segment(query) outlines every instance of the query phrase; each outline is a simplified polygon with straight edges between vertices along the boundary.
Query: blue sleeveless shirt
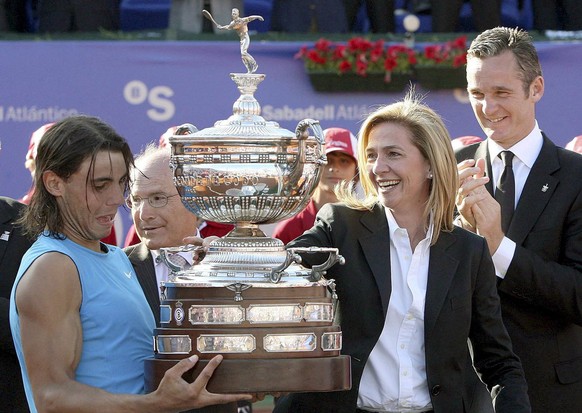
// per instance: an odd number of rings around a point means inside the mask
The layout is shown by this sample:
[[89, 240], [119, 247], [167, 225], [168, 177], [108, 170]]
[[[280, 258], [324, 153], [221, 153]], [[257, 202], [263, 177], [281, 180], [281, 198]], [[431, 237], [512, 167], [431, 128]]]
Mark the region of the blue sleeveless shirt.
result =
[[75, 379], [79, 382], [114, 393], [138, 394], [144, 392], [144, 359], [153, 356], [153, 336], [155, 321], [131, 264], [123, 250], [107, 244], [108, 253], [99, 253], [84, 247], [68, 239], [60, 240], [50, 237], [46, 234], [42, 234], [23, 257], [11, 294], [10, 305], [10, 323], [17, 354], [21, 367], [25, 389], [31, 413], [36, 413], [29, 377], [26, 370], [20, 333], [20, 325], [15, 298], [15, 291], [24, 273], [38, 257], [48, 252], [58, 252], [66, 255], [72, 259], [78, 270], [82, 291], [82, 300], [80, 311], [83, 341], [81, 358], [76, 371]]

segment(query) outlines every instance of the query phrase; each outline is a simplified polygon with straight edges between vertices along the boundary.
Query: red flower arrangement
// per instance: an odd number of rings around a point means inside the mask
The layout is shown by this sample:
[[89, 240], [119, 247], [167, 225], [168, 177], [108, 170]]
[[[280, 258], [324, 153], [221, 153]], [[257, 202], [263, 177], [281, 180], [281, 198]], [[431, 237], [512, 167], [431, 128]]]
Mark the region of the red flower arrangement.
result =
[[323, 38], [317, 41], [313, 48], [302, 47], [295, 56], [296, 59], [302, 59], [308, 72], [331, 72], [340, 74], [353, 73], [365, 77], [369, 74], [384, 73], [389, 81], [390, 73], [410, 73], [416, 61], [416, 56], [414, 50], [401, 44], [388, 45], [382, 40], [371, 41], [361, 37], [350, 38], [347, 43], [335, 43]]
[[412, 71], [415, 66], [462, 67], [466, 62], [467, 39], [465, 35], [448, 42], [428, 45], [420, 50], [414, 50], [402, 44], [388, 44], [382, 40], [371, 41], [362, 37], [356, 37], [349, 40], [345, 43], [334, 43], [324, 38], [320, 39], [315, 43], [312, 49], [304, 45], [294, 57], [303, 60], [308, 72], [334, 72], [338, 74], [353, 73], [363, 76], [372, 73], [407, 73]]
[[[403, 44], [389, 44], [382, 40], [371, 41], [362, 37], [355, 37], [344, 43], [334, 43], [324, 38], [318, 40], [311, 49], [304, 45], [295, 56], [296, 59], [302, 59], [314, 88], [321, 91], [332, 90], [346, 90], [359, 91], [366, 90], [379, 91], [396, 90], [408, 84], [411, 80], [419, 83], [426, 89], [443, 89], [466, 88], [466, 81], [463, 67], [466, 63], [467, 49], [466, 35], [444, 43], [430, 44], [418, 49], [413, 49]], [[338, 83], [329, 77], [330, 73], [348, 78], [353, 76], [368, 78], [365, 82], [351, 82], [340, 87]]]
[[462, 36], [453, 40], [440, 44], [433, 44], [425, 46], [422, 52], [417, 52], [417, 63], [419, 66], [432, 67], [447, 67], [458, 68], [464, 66], [466, 63], [467, 51], [467, 36]]

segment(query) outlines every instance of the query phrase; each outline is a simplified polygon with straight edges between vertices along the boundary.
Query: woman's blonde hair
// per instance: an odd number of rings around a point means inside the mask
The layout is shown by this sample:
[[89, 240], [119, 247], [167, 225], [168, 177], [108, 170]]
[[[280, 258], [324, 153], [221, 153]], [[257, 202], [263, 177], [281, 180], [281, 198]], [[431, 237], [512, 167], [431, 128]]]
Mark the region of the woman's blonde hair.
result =
[[453, 220], [458, 180], [457, 164], [452, 147], [450, 136], [440, 116], [426, 105], [411, 90], [402, 101], [381, 107], [370, 114], [364, 121], [360, 129], [358, 139], [358, 165], [360, 173], [360, 182], [365, 196], [357, 198], [347, 185], [338, 190], [338, 198], [352, 208], [371, 210], [378, 202], [378, 195], [375, 184], [367, 173], [367, 160], [366, 151], [371, 131], [380, 124], [388, 122], [397, 124], [409, 130], [412, 137], [412, 142], [419, 150], [424, 158], [428, 161], [432, 175], [429, 197], [424, 212], [424, 217], [428, 224], [428, 217], [432, 212], [434, 221], [434, 232], [432, 236], [432, 243], [437, 242], [439, 231], [451, 231], [453, 227]]

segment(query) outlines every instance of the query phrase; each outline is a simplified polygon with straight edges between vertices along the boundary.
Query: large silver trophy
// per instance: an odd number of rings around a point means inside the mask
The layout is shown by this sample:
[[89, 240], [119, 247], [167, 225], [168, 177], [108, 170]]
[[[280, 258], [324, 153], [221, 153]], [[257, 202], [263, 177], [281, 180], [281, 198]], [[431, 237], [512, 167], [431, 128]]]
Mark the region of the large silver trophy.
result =
[[[233, 106], [233, 114], [228, 119], [218, 121], [210, 128], [199, 130], [188, 124], [179, 127], [170, 139], [174, 180], [183, 202], [190, 211], [206, 220], [234, 224], [235, 228], [226, 236], [212, 242], [201, 262], [188, 269], [176, 267], [166, 260], [172, 271], [169, 281], [163, 285], [164, 295], [161, 307], [161, 327], [156, 329], [154, 340], [155, 357], [146, 361], [146, 390], [154, 390], [167, 369], [184, 357], [196, 354], [201, 359], [189, 378], [193, 380], [213, 355], [222, 354], [225, 358], [208, 384], [209, 391], [226, 393], [245, 392], [344, 391], [351, 387], [350, 357], [340, 355], [342, 341], [340, 328], [334, 321], [337, 300], [333, 280], [325, 279], [325, 269], [344, 261], [335, 248], [308, 248], [286, 249], [281, 241], [267, 236], [259, 229], [259, 224], [274, 223], [293, 216], [305, 207], [319, 180], [321, 166], [326, 163], [322, 129], [316, 120], [305, 119], [291, 132], [260, 116], [261, 108], [253, 94], [266, 75], [254, 73], [258, 66], [248, 51], [247, 23], [259, 16], [241, 18], [234, 9], [232, 23], [219, 28], [236, 29], [241, 38], [241, 54], [248, 73], [230, 75], [241, 94]], [[301, 254], [326, 253], [328, 261], [309, 269], [301, 266]], [[170, 250], [189, 250], [187, 246], [162, 251], [162, 258]]]

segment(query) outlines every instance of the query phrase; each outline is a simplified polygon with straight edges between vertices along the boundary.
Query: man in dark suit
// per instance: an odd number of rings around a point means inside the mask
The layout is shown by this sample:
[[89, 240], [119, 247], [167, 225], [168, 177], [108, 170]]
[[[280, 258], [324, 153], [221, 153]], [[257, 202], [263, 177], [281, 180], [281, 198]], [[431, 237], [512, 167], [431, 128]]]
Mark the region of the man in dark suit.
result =
[[[484, 142], [462, 148], [458, 152], [460, 186], [456, 201], [460, 216], [459, 225], [482, 235], [486, 240], [494, 262], [504, 321], [513, 343], [513, 348], [523, 363], [533, 413], [578, 413], [582, 405], [582, 179], [582, 156], [555, 146], [539, 128], [535, 116], [535, 106], [544, 94], [544, 81], [536, 50], [529, 35], [525, 31], [507, 28], [496, 28], [482, 33], [472, 43], [468, 52], [467, 75], [469, 97], [476, 117], [487, 137]], [[509, 202], [505, 202], [504, 194], [509, 194]]]
[[21, 258], [31, 245], [31, 241], [22, 234], [20, 227], [15, 224], [20, 212], [26, 206], [13, 199], [0, 196], [0, 320], [1, 324], [0, 331], [0, 387], [0, 399], [2, 403], [0, 410], [10, 413], [28, 413], [29, 411], [23, 386], [20, 366], [16, 355], [9, 322], [9, 299], [13, 284], [20, 264]]
[[[159, 258], [159, 248], [173, 247], [184, 245], [183, 239], [197, 233], [199, 219], [183, 205], [173, 181], [169, 165], [170, 157], [169, 149], [149, 145], [135, 160], [135, 166], [131, 172], [131, 185], [127, 203], [130, 208], [136, 231], [142, 242], [124, 249], [135, 271], [156, 320], [156, 325], [160, 324], [160, 283], [168, 279], [169, 269]], [[212, 406], [192, 411], [199, 413], [236, 413], [237, 409], [236, 402], [225, 405]], [[191, 254], [181, 254], [187, 265], [192, 265], [194, 258]]]
[[[362, 124], [359, 135], [358, 162], [364, 199], [357, 198], [346, 187], [339, 195], [341, 203], [325, 205], [318, 213], [315, 225], [288, 245], [292, 247], [335, 247], [345, 257], [345, 265], [336, 265], [328, 270], [327, 277], [335, 280], [339, 302], [339, 319], [342, 331], [342, 353], [352, 356], [352, 388], [348, 391], [324, 393], [302, 393], [283, 396], [277, 403], [275, 413], [331, 413], [406, 412], [461, 413], [472, 411], [474, 402], [473, 388], [466, 384], [469, 339], [475, 369], [489, 388], [497, 413], [530, 412], [527, 388], [519, 360], [511, 350], [511, 342], [502, 321], [492, 262], [484, 239], [453, 226], [454, 198], [458, 173], [449, 135], [441, 119], [428, 107], [409, 97], [403, 101], [375, 110]], [[309, 266], [322, 259], [305, 253], [303, 260]]]

